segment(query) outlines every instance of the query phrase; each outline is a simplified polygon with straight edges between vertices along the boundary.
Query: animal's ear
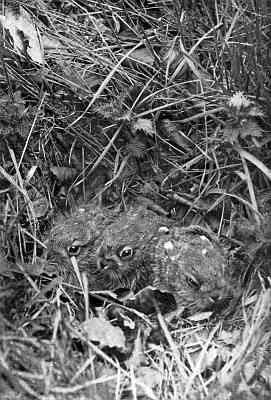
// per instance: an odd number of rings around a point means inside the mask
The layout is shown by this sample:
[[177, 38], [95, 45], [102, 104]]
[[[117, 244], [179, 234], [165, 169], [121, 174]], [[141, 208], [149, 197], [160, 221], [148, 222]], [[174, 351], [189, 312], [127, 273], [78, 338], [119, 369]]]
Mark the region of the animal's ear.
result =
[[133, 205], [134, 208], [137, 208], [143, 212], [146, 212], [144, 213], [151, 211], [155, 213], [156, 215], [167, 216], [168, 216], [168, 212], [163, 208], [159, 205], [153, 201], [143, 196], [138, 196], [135, 201]]
[[211, 231], [201, 226], [197, 225], [191, 225], [189, 226], [180, 228], [182, 233], [186, 233], [200, 235], [206, 236], [211, 242], [219, 244], [218, 243], [218, 237]]

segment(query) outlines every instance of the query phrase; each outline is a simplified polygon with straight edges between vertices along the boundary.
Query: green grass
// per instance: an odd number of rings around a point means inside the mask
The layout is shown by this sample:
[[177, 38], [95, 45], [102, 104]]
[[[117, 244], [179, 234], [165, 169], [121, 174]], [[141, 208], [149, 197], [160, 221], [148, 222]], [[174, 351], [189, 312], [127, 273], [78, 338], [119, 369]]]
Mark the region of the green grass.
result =
[[[40, 277], [40, 262], [45, 234], [61, 211], [102, 196], [105, 205], [129, 204], [139, 195], [185, 224], [204, 224], [220, 235], [227, 236], [232, 243], [243, 246], [243, 257], [238, 273], [242, 276], [261, 243], [268, 258], [270, 237], [269, 223], [271, 163], [270, 154], [270, 6], [268, 0], [178, 1], [33, 1], [21, 1], [21, 7], [3, 4], [1, 14], [23, 15], [22, 8], [33, 18], [23, 23], [37, 27], [42, 46], [35, 51], [43, 57], [43, 63], [34, 62], [29, 47], [22, 53], [13, 47], [13, 40], [7, 30], [1, 30], [0, 103], [0, 178], [1, 236], [0, 269], [1, 295], [0, 349], [1, 399], [119, 399], [125, 394], [128, 398], [179, 399], [260, 399], [268, 399], [271, 393], [270, 370], [270, 289], [251, 293], [249, 281], [242, 301], [230, 315], [213, 320], [194, 321], [181, 319], [176, 329], [168, 329], [159, 316], [159, 330], [166, 339], [158, 345], [146, 334], [154, 322], [146, 316], [137, 316], [136, 329], [129, 331], [129, 338], [136, 343], [130, 358], [128, 348], [118, 357], [87, 340], [76, 328], [84, 319], [86, 305], [62, 301], [63, 284]], [[253, 267], [255, 277], [261, 261], [256, 258]], [[80, 349], [73, 345], [76, 334], [80, 336]], [[149, 364], [149, 369], [143, 369], [142, 362]], [[34, 43], [26, 37], [25, 45]]]

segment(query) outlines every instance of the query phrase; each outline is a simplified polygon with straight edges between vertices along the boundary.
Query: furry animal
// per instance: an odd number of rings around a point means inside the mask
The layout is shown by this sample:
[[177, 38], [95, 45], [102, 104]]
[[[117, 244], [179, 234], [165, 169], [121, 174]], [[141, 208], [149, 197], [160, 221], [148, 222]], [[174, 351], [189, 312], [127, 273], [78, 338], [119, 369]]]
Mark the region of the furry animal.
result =
[[75, 278], [71, 260], [72, 255], [76, 258], [81, 271], [85, 270], [89, 273], [91, 272], [88, 260], [90, 254], [91, 258], [95, 253], [93, 246], [96, 239], [100, 236], [107, 225], [111, 223], [117, 218], [119, 211], [100, 207], [93, 205], [86, 205], [79, 208], [67, 216], [60, 217], [52, 228], [45, 241], [47, 249], [48, 258], [51, 265], [55, 264], [56, 269], [64, 276], [69, 283], [78, 283]]
[[173, 221], [158, 217], [148, 211], [131, 213], [122, 214], [114, 223], [108, 225], [101, 237], [96, 241], [96, 270], [90, 277], [90, 288], [117, 290], [123, 286], [136, 292], [147, 287], [151, 287], [160, 291], [172, 293], [176, 300], [178, 307], [183, 307], [192, 312], [219, 309], [228, 303], [234, 293], [234, 283], [229, 273], [229, 268], [226, 264], [226, 258], [214, 235], [199, 226], [192, 226], [185, 228], [177, 226]]
[[75, 256], [78, 264], [79, 271], [87, 274], [90, 291], [116, 290], [126, 288], [136, 293], [142, 289], [149, 287], [174, 294], [178, 307], [185, 307], [192, 312], [217, 309], [225, 305], [232, 296], [235, 289], [233, 281], [229, 273], [224, 254], [217, 241], [215, 236], [203, 228], [196, 226], [192, 226], [184, 228], [177, 225], [176, 221], [160, 216], [153, 212], [139, 207], [131, 209], [127, 212], [119, 212], [90, 207], [80, 210], [68, 217], [60, 220], [52, 230], [47, 241], [49, 250], [54, 256], [55, 260], [67, 283], [78, 284], [71, 262], [70, 257]]

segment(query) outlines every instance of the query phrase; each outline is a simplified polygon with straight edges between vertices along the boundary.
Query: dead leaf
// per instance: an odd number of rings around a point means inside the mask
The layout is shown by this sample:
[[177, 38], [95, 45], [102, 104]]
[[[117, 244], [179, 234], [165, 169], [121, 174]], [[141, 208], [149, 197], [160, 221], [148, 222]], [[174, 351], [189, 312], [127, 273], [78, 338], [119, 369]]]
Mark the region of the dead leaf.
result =
[[141, 329], [139, 329], [137, 333], [137, 336], [134, 342], [134, 345], [132, 353], [128, 360], [125, 361], [125, 363], [126, 367], [130, 367], [133, 366], [134, 368], [138, 367], [144, 362], [145, 358], [144, 354], [143, 353], [143, 342], [141, 333]]
[[[137, 49], [133, 51], [129, 54], [128, 58], [137, 63], [142, 64], [153, 66], [155, 60], [153, 54], [146, 48], [140, 48], [142, 49]], [[127, 52], [128, 54], [128, 49]]]
[[[163, 374], [159, 371], [151, 367], [142, 367], [138, 369], [136, 376], [136, 377], [139, 381], [151, 389], [155, 389], [162, 384], [163, 380]], [[137, 394], [140, 395], [139, 390], [140, 392], [140, 388], [138, 388], [138, 390]]]
[[195, 148], [195, 146], [193, 142], [183, 133], [179, 124], [174, 121], [172, 121], [168, 119], [164, 119], [159, 122], [159, 129], [165, 134], [176, 144], [185, 150], [190, 152], [190, 150]]
[[191, 321], [201, 321], [206, 319], [210, 319], [211, 315], [214, 313], [212, 312], [201, 312], [203, 313], [199, 313], [189, 316], [187, 319]]
[[240, 330], [235, 329], [231, 332], [223, 330], [221, 332], [219, 338], [221, 340], [225, 343], [229, 345], [236, 345], [237, 343], [240, 339]]
[[206, 369], [211, 368], [218, 356], [218, 353], [219, 351], [216, 345], [214, 343], [207, 351], [204, 356], [202, 361], [201, 362], [201, 371], [205, 371]]
[[32, 60], [40, 64], [44, 63], [43, 62], [43, 55], [40, 44], [37, 28], [34, 23], [32, 18], [28, 12], [24, 8], [19, 5], [19, 8], [15, 11], [14, 7], [7, 7], [6, 9], [5, 16], [0, 16], [0, 21], [2, 24], [4, 29], [8, 30], [11, 37], [12, 37], [14, 50], [21, 55], [27, 54]]
[[49, 203], [46, 197], [44, 196], [42, 196], [33, 201], [33, 205], [37, 219], [38, 218], [42, 217], [48, 212], [49, 208]]
[[[20, 271], [23, 271], [29, 275], [34, 276], [40, 276], [44, 271], [48, 275], [50, 275], [50, 269], [48, 266], [48, 261], [42, 258], [38, 257], [36, 257], [36, 262], [33, 264], [29, 262], [30, 263], [22, 263], [24, 262], [17, 263], [17, 267], [18, 266]], [[54, 265], [54, 272], [51, 271], [51, 274], [56, 273], [56, 268]]]
[[0, 275], [5, 276], [11, 277], [14, 275], [11, 273], [11, 269], [8, 261], [7, 258], [4, 253], [3, 253], [0, 248]]
[[48, 34], [49, 33], [44, 33], [42, 37], [43, 41], [43, 43], [44, 51], [49, 54], [56, 53], [60, 54], [59, 53], [62, 48], [64, 48], [64, 44], [58, 39], [53, 36]]
[[65, 182], [74, 178], [78, 173], [78, 172], [75, 168], [67, 167], [51, 166], [50, 169], [51, 172], [56, 176], [58, 181], [61, 182]]
[[115, 327], [107, 320], [103, 317], [95, 317], [84, 321], [81, 325], [80, 330], [86, 332], [89, 340], [99, 342], [101, 347], [105, 347], [106, 346], [111, 347], [115, 347], [125, 349], [125, 337], [123, 331], [119, 327]]
[[243, 373], [244, 377], [247, 382], [251, 380], [253, 376], [257, 373], [257, 364], [253, 361], [255, 360], [248, 360], [244, 366], [242, 373]]

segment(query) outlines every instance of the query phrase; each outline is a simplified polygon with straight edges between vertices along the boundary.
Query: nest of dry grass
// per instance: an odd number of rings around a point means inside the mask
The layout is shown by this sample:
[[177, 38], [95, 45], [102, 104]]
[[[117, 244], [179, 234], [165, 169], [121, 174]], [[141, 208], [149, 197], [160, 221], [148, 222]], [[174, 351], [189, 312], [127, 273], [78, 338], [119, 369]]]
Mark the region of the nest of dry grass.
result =
[[[1, 299], [0, 350], [1, 399], [106, 399], [110, 398], [193, 399], [269, 399], [271, 394], [270, 369], [270, 279], [270, 230], [269, 226], [271, 165], [270, 154], [270, 6], [268, 1], [134, 1], [52, 1], [33, 0], [3, 3], [0, 21], [1, 25], [0, 176], [1, 237], [0, 270]], [[128, 203], [139, 197], [155, 204], [186, 224], [204, 224], [220, 235], [227, 237], [233, 247], [242, 248], [238, 273], [244, 277], [248, 264], [252, 272], [246, 282], [243, 299], [233, 312], [216, 320], [205, 317], [180, 320], [176, 329], [169, 329], [160, 315], [155, 329], [162, 333], [163, 341], [153, 339], [153, 321], [146, 316], [136, 313], [135, 319], [122, 314], [111, 323], [103, 316], [95, 317], [91, 327], [81, 328], [88, 308], [84, 300], [63, 299], [63, 285], [53, 276], [43, 276], [39, 259], [44, 249], [44, 234], [61, 211], [102, 196], [105, 205]], [[252, 278], [259, 275], [262, 289], [252, 292]]]

